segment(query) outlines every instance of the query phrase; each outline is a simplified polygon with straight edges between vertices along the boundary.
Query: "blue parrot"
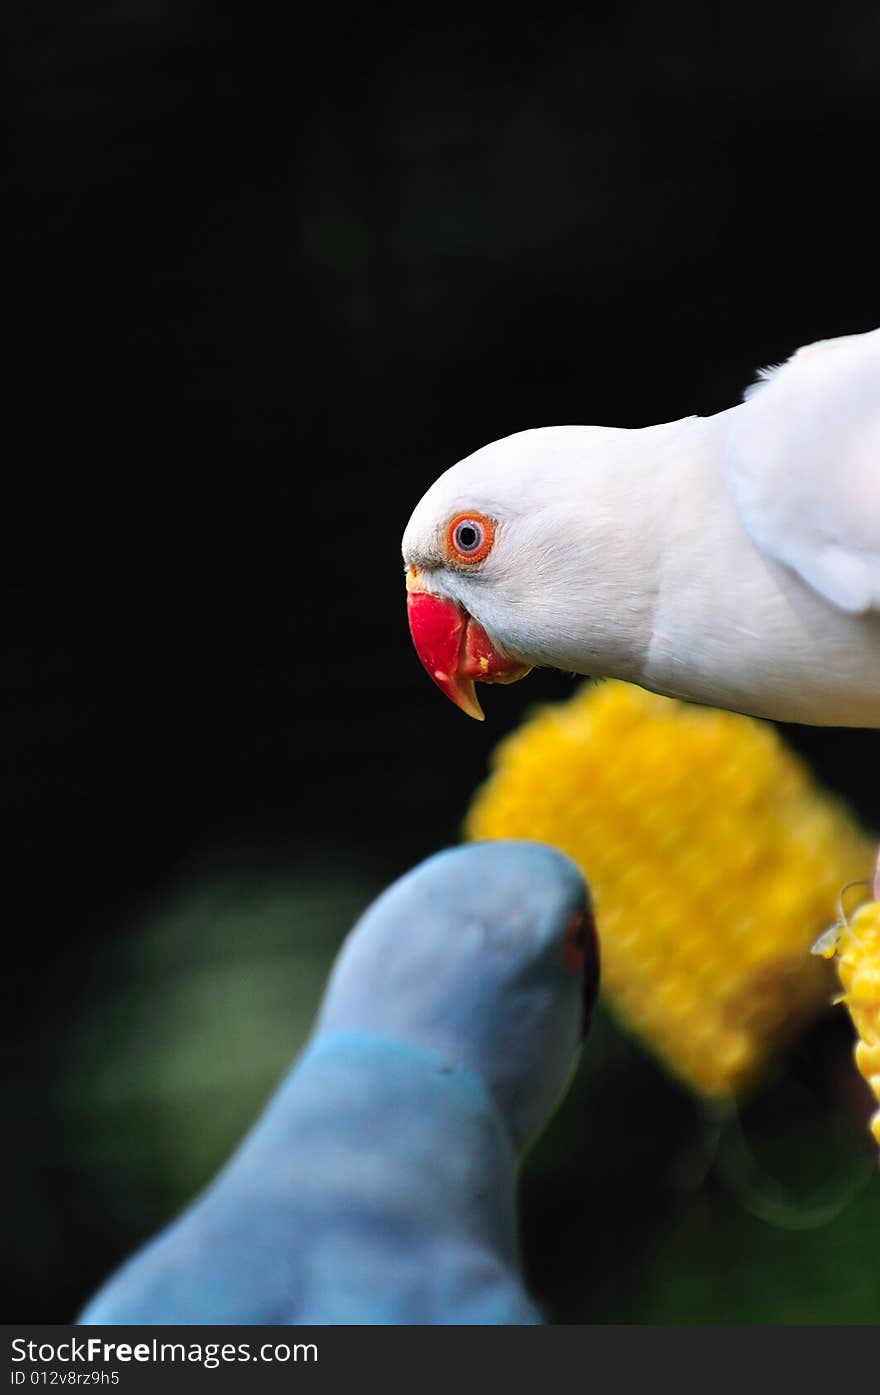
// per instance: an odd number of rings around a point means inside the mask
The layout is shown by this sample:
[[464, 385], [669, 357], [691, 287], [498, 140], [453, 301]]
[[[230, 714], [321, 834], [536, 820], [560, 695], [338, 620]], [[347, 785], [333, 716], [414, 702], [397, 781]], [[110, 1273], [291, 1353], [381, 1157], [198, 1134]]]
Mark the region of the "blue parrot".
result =
[[535, 842], [496, 842], [457, 848], [432, 856], [385, 891], [350, 932], [334, 965], [312, 1036], [262, 1115], [221, 1173], [185, 1213], [124, 1264], [90, 1301], [77, 1320], [89, 1324], [350, 1324], [535, 1323], [541, 1320], [521, 1277], [515, 1205], [517, 1155], [546, 1121], [565, 1085], [588, 1021], [598, 979], [598, 955], [587, 890], [577, 867], [559, 853]]

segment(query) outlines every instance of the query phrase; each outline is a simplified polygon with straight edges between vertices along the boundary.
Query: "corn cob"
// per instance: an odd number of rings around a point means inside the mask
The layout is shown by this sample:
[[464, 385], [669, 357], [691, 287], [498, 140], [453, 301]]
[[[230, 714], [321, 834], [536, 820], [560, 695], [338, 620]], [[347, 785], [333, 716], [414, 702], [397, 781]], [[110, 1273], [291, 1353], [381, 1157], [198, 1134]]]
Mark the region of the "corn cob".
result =
[[842, 803], [817, 787], [806, 768], [769, 723], [667, 699], [619, 682], [583, 685], [570, 701], [540, 711], [497, 747], [491, 776], [475, 795], [464, 829], [468, 839], [531, 838], [556, 845], [581, 865], [591, 884], [601, 940], [604, 994], [617, 1015], [647, 1042], [667, 1066], [706, 1099], [725, 1099], [749, 1087], [800, 1025], [826, 1006], [833, 989], [828, 966], [808, 953], [816, 932], [833, 918], [841, 885], [868, 874], [873, 848]]
[[[814, 952], [825, 958], [835, 958], [843, 991], [836, 1000], [846, 1004], [858, 1037], [854, 1052], [856, 1064], [876, 1100], [880, 1105], [880, 901], [872, 901], [860, 907], [851, 920], [843, 922], [821, 936], [814, 947]], [[880, 1147], [880, 1107], [871, 1118], [869, 1128], [875, 1140]]]

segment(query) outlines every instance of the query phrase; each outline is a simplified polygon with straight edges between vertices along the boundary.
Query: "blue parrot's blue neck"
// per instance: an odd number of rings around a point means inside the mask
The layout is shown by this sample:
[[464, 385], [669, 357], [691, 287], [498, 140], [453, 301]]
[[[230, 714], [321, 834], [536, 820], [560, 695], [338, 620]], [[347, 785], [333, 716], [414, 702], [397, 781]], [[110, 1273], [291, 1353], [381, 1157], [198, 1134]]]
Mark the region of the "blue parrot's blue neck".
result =
[[315, 1036], [223, 1172], [185, 1214], [124, 1267], [90, 1305], [80, 1321], [397, 1323], [404, 1322], [532, 1323], [540, 1320], [521, 1281], [515, 1207], [516, 1152], [484, 1082], [432, 1051], [375, 1034], [335, 1033]]
[[517, 1258], [515, 1199], [516, 1152], [509, 1133], [487, 1088], [479, 1077], [426, 1048], [368, 1032], [334, 1032], [312, 1038], [243, 1147], [248, 1155], [265, 1150], [281, 1167], [289, 1195], [299, 1195], [314, 1224], [321, 1213], [333, 1218], [342, 1206], [389, 1219], [400, 1228], [424, 1235], [427, 1217], [435, 1217], [436, 1229], [482, 1236], [510, 1262]]
[[408, 1068], [425, 1073], [426, 1079], [439, 1078], [449, 1093], [459, 1093], [470, 1108], [476, 1107], [485, 1113], [487, 1119], [492, 1119], [504, 1141], [505, 1147], [513, 1153], [513, 1144], [508, 1130], [486, 1084], [478, 1074], [450, 1061], [440, 1053], [410, 1042], [365, 1031], [335, 1031], [314, 1036], [305, 1047], [297, 1063], [297, 1072], [312, 1062], [340, 1052], [345, 1057], [354, 1053], [362, 1059], [371, 1058], [381, 1068], [383, 1056], [387, 1067], [393, 1064], [394, 1069]]

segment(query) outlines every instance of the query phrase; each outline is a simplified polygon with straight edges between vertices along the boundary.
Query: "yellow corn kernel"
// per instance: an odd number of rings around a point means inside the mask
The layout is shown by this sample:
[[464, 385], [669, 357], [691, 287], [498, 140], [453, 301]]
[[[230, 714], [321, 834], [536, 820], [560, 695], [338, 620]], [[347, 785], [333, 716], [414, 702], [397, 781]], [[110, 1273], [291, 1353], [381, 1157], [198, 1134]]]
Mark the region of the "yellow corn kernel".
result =
[[[843, 992], [837, 1001], [845, 1002], [859, 1039], [854, 1051], [856, 1065], [880, 1105], [880, 901], [874, 901], [862, 906], [847, 923], [821, 937], [814, 949], [825, 957], [835, 957]], [[876, 1142], [880, 1145], [880, 1108], [871, 1118], [869, 1127]]]
[[614, 1009], [692, 1089], [709, 1098], [728, 1098], [752, 1084], [787, 1037], [828, 1003], [832, 990], [827, 966], [808, 952], [818, 930], [834, 919], [840, 886], [868, 874], [875, 851], [842, 803], [817, 787], [804, 764], [785, 747], [772, 725], [734, 714], [680, 703], [617, 681], [583, 685], [569, 702], [543, 709], [498, 746], [492, 773], [475, 795], [464, 829], [468, 839], [529, 838], [550, 843], [570, 855], [583, 869], [592, 887], [601, 941], [603, 990]]

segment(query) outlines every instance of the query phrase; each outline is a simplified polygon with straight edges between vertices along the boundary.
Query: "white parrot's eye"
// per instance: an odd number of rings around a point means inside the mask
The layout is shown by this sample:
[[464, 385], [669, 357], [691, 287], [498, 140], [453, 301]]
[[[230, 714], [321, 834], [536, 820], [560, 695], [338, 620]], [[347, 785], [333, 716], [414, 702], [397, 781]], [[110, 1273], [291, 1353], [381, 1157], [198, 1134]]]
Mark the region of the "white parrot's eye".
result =
[[482, 561], [488, 554], [494, 542], [494, 523], [480, 513], [457, 514], [447, 525], [446, 538], [447, 551], [450, 561], [460, 563], [473, 564]]
[[479, 550], [483, 540], [483, 532], [482, 525], [475, 521], [466, 520], [459, 523], [454, 530], [453, 539], [456, 549], [463, 554], [470, 554]]

